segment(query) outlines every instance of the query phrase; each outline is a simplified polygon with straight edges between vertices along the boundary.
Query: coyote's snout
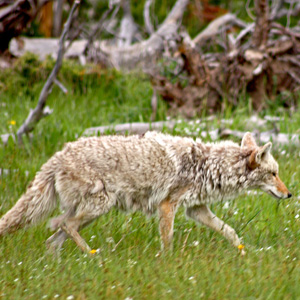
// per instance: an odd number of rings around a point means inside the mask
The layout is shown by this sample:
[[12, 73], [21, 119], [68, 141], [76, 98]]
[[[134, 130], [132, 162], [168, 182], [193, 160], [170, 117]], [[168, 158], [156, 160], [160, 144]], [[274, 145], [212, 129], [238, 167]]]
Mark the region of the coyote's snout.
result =
[[0, 236], [43, 219], [53, 211], [59, 201], [63, 214], [51, 220], [51, 228], [57, 230], [47, 241], [48, 246], [55, 249], [60, 248], [68, 237], [72, 238], [83, 251], [90, 251], [89, 247], [79, 234], [79, 230], [101, 215], [108, 212], [113, 206], [125, 210], [140, 210], [147, 214], [159, 213], [159, 228], [163, 248], [169, 248], [172, 244], [174, 218], [179, 205], [186, 207], [186, 215], [220, 233], [243, 253], [241, 242], [234, 229], [215, 216], [208, 207], [210, 203], [234, 198], [240, 193], [249, 189], [259, 188], [274, 197], [280, 199], [288, 198], [292, 196], [278, 175], [278, 165], [271, 154], [271, 142], [259, 148], [250, 133], [246, 133], [242, 140], [241, 146], [229, 141], [205, 144], [197, 140], [149, 132], [142, 136], [108, 136], [84, 138], [66, 145], [62, 151], [56, 153], [42, 166], [41, 171], [37, 173], [32, 183], [13, 208], [0, 219]]
[[262, 183], [261, 188], [261, 189], [269, 194], [275, 198], [279, 199], [283, 199], [290, 198], [292, 195], [289, 191], [276, 173], [272, 173], [266, 181], [267, 182]]

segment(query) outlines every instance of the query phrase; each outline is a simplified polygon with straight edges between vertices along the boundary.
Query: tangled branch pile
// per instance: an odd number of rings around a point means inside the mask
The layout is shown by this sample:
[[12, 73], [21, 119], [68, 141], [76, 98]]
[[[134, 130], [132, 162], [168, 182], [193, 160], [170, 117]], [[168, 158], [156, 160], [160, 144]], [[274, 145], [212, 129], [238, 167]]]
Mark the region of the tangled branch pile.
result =
[[[256, 22], [251, 24], [244, 24], [240, 22], [232, 15], [228, 14], [211, 23], [207, 30], [192, 40], [186, 35], [181, 40], [178, 47], [167, 60], [169, 65], [175, 65], [171, 71], [165, 67], [163, 73], [161, 69], [151, 73], [151, 78], [154, 87], [166, 102], [170, 104], [172, 110], [189, 117], [200, 114], [202, 110], [213, 111], [223, 109], [225, 104], [224, 100], [234, 106], [245, 99], [246, 92], [250, 97], [254, 110], [261, 111], [267, 104], [266, 99], [275, 100], [280, 93], [286, 106], [293, 106], [295, 96], [299, 90], [300, 78], [300, 27], [289, 28], [283, 26], [271, 19], [267, 0], [256, 1]], [[236, 37], [226, 31], [233, 25], [244, 27]], [[211, 51], [222, 47], [221, 51]]]

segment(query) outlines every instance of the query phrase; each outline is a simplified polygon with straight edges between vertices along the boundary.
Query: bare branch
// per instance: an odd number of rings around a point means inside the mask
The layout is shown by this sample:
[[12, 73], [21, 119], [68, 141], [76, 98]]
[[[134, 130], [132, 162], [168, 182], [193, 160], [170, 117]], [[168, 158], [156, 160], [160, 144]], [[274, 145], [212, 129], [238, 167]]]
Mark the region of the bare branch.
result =
[[289, 13], [289, 10], [285, 8], [279, 7], [281, 9], [275, 12], [277, 13], [273, 15], [271, 15], [271, 20], [275, 20], [283, 17], [288, 15], [289, 14], [294, 17], [297, 17], [300, 13], [300, 4], [299, 1]]
[[255, 20], [255, 18], [250, 9], [249, 10], [250, 0], [247, 0], [245, 7], [247, 13], [249, 17], [253, 20]]
[[252, 39], [252, 46], [255, 48], [264, 48], [266, 45], [268, 39], [269, 27], [269, 11], [268, 0], [255, 0], [256, 22], [255, 21], [256, 24], [254, 32]]
[[63, 12], [63, 7], [64, 1], [62, 0], [57, 0], [56, 3], [56, 7], [53, 22], [53, 36], [58, 37], [61, 33], [62, 16]]
[[[104, 22], [108, 16], [112, 11], [114, 7], [112, 6], [114, 5], [110, 5], [108, 10], [105, 11], [102, 15], [98, 23], [98, 24], [89, 36], [89, 37], [84, 50], [84, 53], [87, 53], [88, 49], [90, 48], [94, 41], [102, 30]], [[120, 7], [120, 3], [119, 3], [114, 10], [113, 15], [118, 11]]]
[[146, 30], [149, 34], [152, 34], [154, 32], [154, 28], [152, 22], [151, 23], [150, 12], [150, 6], [152, 5], [153, 1], [154, 0], [146, 0], [144, 7], [143, 13], [144, 17], [144, 19]]
[[217, 35], [222, 27], [227, 24], [234, 24], [245, 28], [247, 25], [236, 17], [235, 15], [228, 13], [218, 18], [213, 21], [200, 33], [193, 39], [193, 43], [195, 44], [199, 44], [216, 35]]
[[271, 8], [271, 12], [270, 19], [273, 20], [275, 19], [278, 13], [283, 6], [284, 2], [284, 0], [273, 0], [272, 3]]
[[119, 35], [119, 39], [117, 41], [118, 47], [124, 47], [128, 46], [132, 44], [134, 39], [141, 40], [141, 37], [139, 33], [138, 27], [134, 20], [131, 12], [130, 1], [131, 0], [122, 0], [123, 16], [120, 23]]
[[138, 64], [143, 64], [143, 66], [151, 65], [156, 56], [157, 55], [164, 50], [164, 41], [172, 38], [178, 29], [178, 25], [181, 21], [186, 7], [189, 1], [190, 0], [177, 0], [171, 11], [159, 28], [148, 39], [138, 43], [120, 48], [110, 46], [103, 42], [100, 47], [102, 51], [107, 57], [107, 61], [111, 62], [112, 66], [118, 69], [122, 68], [129, 69], [136, 68]]
[[61, 89], [64, 94], [67, 94], [68, 92], [67, 88], [58, 80], [55, 78], [54, 81], [55, 84]]
[[18, 130], [17, 133], [18, 142], [22, 144], [22, 135], [27, 134], [34, 129], [34, 127], [39, 121], [39, 120], [48, 115], [48, 111], [45, 110], [45, 106], [47, 98], [51, 91], [51, 88], [61, 67], [62, 63], [63, 56], [65, 51], [64, 46], [64, 41], [70, 28], [73, 18], [74, 13], [79, 5], [81, 0], [75, 0], [72, 7], [68, 18], [66, 23], [65, 23], [63, 31], [59, 41], [59, 48], [56, 63], [45, 84], [40, 94], [39, 99], [37, 105], [34, 110], [31, 110], [27, 118]]
[[289, 10], [288, 8], [287, 20], [286, 27], [289, 28], [290, 26], [290, 19], [292, 14], [294, 3], [296, 1], [292, 0], [290, 3]]

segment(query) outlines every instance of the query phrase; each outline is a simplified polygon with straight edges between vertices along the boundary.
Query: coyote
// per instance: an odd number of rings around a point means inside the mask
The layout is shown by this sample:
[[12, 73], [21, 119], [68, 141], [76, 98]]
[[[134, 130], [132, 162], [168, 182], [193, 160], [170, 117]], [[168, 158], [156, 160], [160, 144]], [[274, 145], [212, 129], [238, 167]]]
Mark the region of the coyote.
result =
[[288, 198], [292, 196], [278, 175], [278, 165], [271, 154], [271, 141], [260, 148], [250, 133], [245, 133], [240, 146], [230, 141], [224, 141], [217, 143], [202, 143], [201, 141], [154, 132], [148, 132], [141, 136], [108, 136], [83, 138], [66, 144], [62, 151], [55, 153], [41, 168], [28, 188], [15, 205], [0, 220], [0, 236], [41, 220], [51, 213], [59, 203], [63, 213], [50, 221], [50, 228], [57, 231], [46, 241], [48, 248], [55, 250], [60, 249], [67, 238], [72, 238], [82, 251], [93, 253], [78, 231], [99, 216], [106, 213], [113, 207], [133, 211], [140, 210], [147, 214], [159, 213], [159, 228], [163, 249], [172, 247], [173, 226], [175, 214], [180, 204], [185, 207], [187, 216], [220, 233], [244, 254], [243, 246], [235, 230], [214, 215], [208, 207], [211, 203], [233, 198], [245, 190], [259, 188], [277, 199]]

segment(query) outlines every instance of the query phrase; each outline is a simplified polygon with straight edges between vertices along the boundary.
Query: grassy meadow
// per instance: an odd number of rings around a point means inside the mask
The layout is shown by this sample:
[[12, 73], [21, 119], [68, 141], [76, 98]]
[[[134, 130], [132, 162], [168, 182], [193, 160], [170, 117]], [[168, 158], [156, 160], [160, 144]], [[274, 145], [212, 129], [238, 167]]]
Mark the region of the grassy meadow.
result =
[[[215, 204], [211, 208], [216, 214], [234, 228], [243, 238], [247, 253], [244, 258], [220, 235], [185, 218], [183, 209], [179, 210], [176, 216], [174, 231], [174, 252], [159, 255], [160, 244], [157, 217], [147, 218], [140, 213], [126, 214], [113, 210], [84, 229], [81, 234], [93, 249], [99, 249], [100, 253], [91, 258], [81, 253], [74, 243], [68, 240], [57, 258], [46, 253], [45, 241], [51, 234], [46, 221], [42, 224], [0, 238], [0, 299], [195, 299], [300, 299], [300, 196], [299, 189], [300, 167], [300, 149], [292, 145], [281, 147], [273, 147], [273, 153], [280, 166], [280, 177], [294, 194], [292, 198], [280, 202], [259, 191], [243, 194], [232, 202]], [[63, 147], [64, 142], [76, 140], [87, 127], [140, 121], [149, 122], [151, 114], [151, 86], [145, 77], [139, 74], [123, 75], [114, 71], [96, 70], [92, 67], [84, 69], [65, 62], [59, 79], [69, 90], [67, 96], [55, 85], [47, 103], [55, 111], [37, 125], [30, 141], [26, 138], [24, 146], [18, 148], [11, 139], [6, 146], [0, 145], [0, 216], [12, 207], [41, 166], [54, 153]], [[53, 63], [48, 61], [41, 64], [29, 57], [18, 63], [14, 69], [0, 74], [0, 134], [16, 131], [37, 101], [40, 90]], [[229, 108], [215, 119], [202, 123], [181, 121], [171, 134], [200, 136], [201, 131], [219, 128], [221, 119], [232, 119], [225, 127], [232, 129], [251, 130], [245, 120], [251, 116], [247, 104], [233, 109]], [[299, 133], [300, 112], [289, 114], [281, 108], [277, 108], [275, 103], [271, 109], [262, 113], [282, 117], [278, 125], [281, 131], [287, 133]], [[156, 120], [167, 120], [167, 106], [160, 101]], [[271, 123], [265, 129], [272, 129]]]

